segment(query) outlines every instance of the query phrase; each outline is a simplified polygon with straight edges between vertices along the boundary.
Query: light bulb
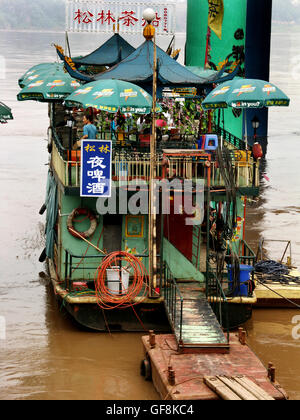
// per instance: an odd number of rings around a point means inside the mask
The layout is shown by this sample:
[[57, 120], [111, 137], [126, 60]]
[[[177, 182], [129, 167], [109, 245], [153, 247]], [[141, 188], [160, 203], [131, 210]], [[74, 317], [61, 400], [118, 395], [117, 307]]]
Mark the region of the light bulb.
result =
[[143, 18], [149, 23], [150, 23], [155, 19], [156, 15], [153, 9], [152, 8], [148, 8], [144, 10], [143, 14]]

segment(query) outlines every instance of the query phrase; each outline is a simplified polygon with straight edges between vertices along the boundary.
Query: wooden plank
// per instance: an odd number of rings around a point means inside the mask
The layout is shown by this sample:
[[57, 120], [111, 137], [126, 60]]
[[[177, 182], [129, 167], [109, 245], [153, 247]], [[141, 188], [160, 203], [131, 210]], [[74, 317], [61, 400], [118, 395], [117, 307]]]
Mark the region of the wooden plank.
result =
[[208, 376], [204, 377], [204, 383], [219, 396], [224, 400], [241, 400], [241, 398], [221, 381], [218, 378], [214, 377], [206, 377]]
[[243, 400], [258, 400], [250, 391], [246, 389], [234, 380], [230, 378], [223, 376], [217, 376], [218, 380], [219, 379], [225, 384]]
[[256, 384], [248, 378], [244, 376], [236, 376], [238, 377], [233, 377], [233, 379], [249, 390], [252, 393], [260, 400], [274, 400], [274, 398], [269, 395], [269, 394]]

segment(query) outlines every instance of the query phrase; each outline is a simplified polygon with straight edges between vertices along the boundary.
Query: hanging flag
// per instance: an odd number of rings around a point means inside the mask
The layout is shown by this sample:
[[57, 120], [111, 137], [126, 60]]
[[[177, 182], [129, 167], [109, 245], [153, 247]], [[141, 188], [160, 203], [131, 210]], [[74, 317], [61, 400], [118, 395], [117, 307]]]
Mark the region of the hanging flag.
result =
[[222, 28], [224, 13], [224, 7], [223, 0], [208, 0], [209, 11], [208, 12], [208, 26], [221, 40], [222, 38]]

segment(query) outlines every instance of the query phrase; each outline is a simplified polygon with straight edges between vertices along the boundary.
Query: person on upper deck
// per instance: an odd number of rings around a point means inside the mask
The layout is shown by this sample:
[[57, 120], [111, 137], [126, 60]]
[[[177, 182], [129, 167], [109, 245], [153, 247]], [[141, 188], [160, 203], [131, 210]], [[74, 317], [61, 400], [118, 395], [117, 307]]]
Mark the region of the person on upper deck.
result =
[[97, 134], [98, 132], [97, 128], [93, 123], [93, 118], [91, 115], [87, 114], [85, 114], [83, 118], [84, 125], [83, 130], [83, 137], [75, 143], [74, 148], [80, 148], [81, 146], [81, 141], [87, 139], [96, 139]]
[[147, 116], [144, 121], [143, 132], [143, 134], [151, 134], [152, 132], [152, 127], [151, 118], [148, 116]]
[[116, 139], [116, 134], [118, 130], [119, 126], [118, 125], [118, 119], [116, 115], [115, 115], [112, 121], [111, 122], [110, 127], [110, 131], [112, 135], [112, 138], [115, 139]]

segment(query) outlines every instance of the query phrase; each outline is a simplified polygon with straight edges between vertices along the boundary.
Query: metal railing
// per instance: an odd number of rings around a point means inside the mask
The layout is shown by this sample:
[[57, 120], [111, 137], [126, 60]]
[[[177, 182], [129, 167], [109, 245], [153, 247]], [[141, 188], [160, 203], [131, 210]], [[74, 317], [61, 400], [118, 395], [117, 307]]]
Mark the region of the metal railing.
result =
[[[64, 279], [65, 288], [66, 290], [73, 291], [74, 288], [72, 283], [80, 281], [93, 282], [94, 284], [94, 278], [86, 277], [84, 273], [80, 279], [73, 280], [73, 273], [77, 270], [87, 271], [94, 270], [96, 271], [101, 263], [105, 255], [99, 255], [101, 254], [90, 256], [77, 256], [73, 254], [69, 251], [65, 249], [64, 273]], [[88, 262], [92, 261], [92, 262], [91, 265], [81, 264], [84, 262]], [[97, 259], [97, 265], [92, 265], [93, 264]]]
[[224, 144], [226, 144], [226, 143], [230, 145], [234, 148], [238, 150], [246, 150], [246, 142], [241, 139], [237, 137], [231, 133], [222, 128], [218, 126], [216, 126], [215, 129], [216, 134], [217, 134], [220, 136], [222, 136]]
[[[254, 252], [248, 244], [244, 239], [240, 239], [238, 249], [233, 250], [236, 252], [240, 262], [240, 264], [244, 264], [252, 266], [256, 265], [255, 264], [256, 259], [256, 255]], [[227, 257], [229, 260], [232, 256], [232, 252], [230, 248], [231, 247], [228, 247], [227, 252]]]
[[256, 257], [255, 253], [245, 240], [241, 239], [239, 245], [239, 257], [241, 264], [245, 264], [247, 265], [254, 266], [255, 265]]
[[[109, 131], [100, 131], [97, 135], [97, 139], [111, 140], [116, 150], [121, 149], [141, 151], [149, 150], [149, 145], [143, 139], [148, 137], [137, 132], [129, 132], [113, 133]], [[198, 147], [199, 136], [194, 134], [182, 134], [179, 133], [175, 134], [157, 134], [157, 151], [160, 152], [164, 149], [194, 149]], [[245, 141], [237, 137], [231, 133], [220, 127], [216, 126], [213, 133], [223, 137], [223, 144], [232, 146], [235, 150], [246, 150], [246, 145]], [[67, 150], [63, 146], [55, 127], [51, 127], [55, 141], [63, 155]], [[252, 141], [266, 142], [268, 137], [254, 137], [248, 136], [249, 144]]]
[[[94, 285], [94, 275], [96, 271], [101, 265], [103, 260], [107, 255], [102, 254], [81, 256], [76, 255], [69, 251], [70, 250], [64, 249], [65, 256], [64, 261], [64, 276], [59, 281], [64, 282], [65, 290], [74, 291], [73, 283], [83, 281]], [[134, 257], [144, 259], [148, 261], [150, 255], [144, 254], [136, 254]], [[82, 270], [82, 277], [74, 279], [73, 274], [78, 270]], [[158, 264], [158, 272], [160, 272], [160, 262], [161, 258], [160, 255], [157, 255]], [[160, 289], [162, 289], [162, 279], [160, 279]], [[148, 264], [147, 262], [144, 262], [144, 266]], [[92, 271], [92, 278], [90, 275]]]
[[53, 135], [53, 141], [57, 149], [59, 154], [63, 160], [67, 160], [68, 158], [68, 149], [63, 146], [61, 142], [60, 138], [55, 128], [53, 127], [51, 127], [52, 137]]
[[[109, 131], [98, 131], [97, 139], [106, 140], [111, 140], [115, 150], [123, 150], [149, 151], [150, 147], [150, 135], [142, 135], [138, 132], [123, 132], [113, 133]], [[157, 134], [157, 151], [162, 151], [163, 149], [180, 148], [196, 148], [198, 138], [196, 135], [186, 134]], [[64, 147], [57, 131], [55, 127], [51, 127], [54, 139], [62, 155], [62, 156], [66, 153], [68, 149]]]
[[[122, 149], [126, 148], [129, 150], [133, 148], [138, 149], [149, 149], [150, 145], [150, 134], [142, 134], [137, 131], [125, 132], [119, 132], [113, 133], [109, 131], [98, 131], [97, 138], [105, 140], [110, 140], [113, 142], [114, 148], [118, 149], [120, 146]], [[177, 133], [171, 134], [165, 133], [157, 133], [156, 139], [157, 141], [157, 150], [161, 150], [164, 148], [183, 148], [183, 146], [188, 147], [195, 147], [197, 144], [198, 136], [193, 134], [183, 134]], [[147, 138], [149, 142], [149, 145], [147, 145]]]
[[[148, 182], [150, 178], [150, 154], [137, 152], [120, 152], [114, 151], [112, 161], [112, 179], [116, 182], [127, 182], [141, 179]], [[207, 167], [207, 158], [200, 155], [197, 158], [184, 156], [175, 158], [170, 157], [168, 160], [168, 166], [166, 174], [167, 179], [187, 179], [194, 180], [203, 178], [208, 186]], [[64, 160], [61, 153], [55, 143], [53, 148], [52, 159], [52, 166], [57, 173], [62, 184], [67, 187], [80, 187], [81, 164], [79, 155], [76, 155], [76, 152], [72, 152], [77, 160]], [[259, 167], [252, 159], [248, 162], [234, 160], [232, 164], [235, 171], [236, 187], [246, 187], [250, 188], [259, 186]], [[225, 184], [217, 161], [211, 161], [210, 166], [211, 171], [210, 182], [210, 187], [224, 187]], [[157, 179], [162, 179], [163, 175], [163, 158], [158, 154], [158, 161], [156, 167]]]
[[[262, 261], [270, 258], [269, 256], [265, 254], [264, 246], [266, 242], [276, 243], [280, 244], [280, 243], [284, 244], [284, 249], [281, 257], [279, 262], [282, 264], [284, 259], [287, 254], [288, 253], [289, 253], [287, 265], [292, 265], [292, 250], [291, 241], [289, 240], [282, 240], [268, 239], [262, 238], [259, 242], [256, 255], [256, 262], [258, 261]], [[259, 258], [260, 255], [260, 260]]]
[[[172, 149], [177, 149], [182, 151], [181, 156], [174, 157], [168, 156], [168, 167], [166, 173], [166, 178], [194, 179], [205, 179], [208, 186], [207, 169], [207, 153], [201, 155], [201, 151], [197, 151], [197, 157], [188, 156], [188, 153], [184, 153], [184, 149], [195, 150], [195, 142], [189, 143], [176, 142], [176, 144], [167, 143], [165, 146], [162, 141], [161, 148], [157, 152], [157, 164], [156, 171], [158, 180], [163, 177], [163, 150]], [[137, 179], [141, 179], [149, 181], [150, 175], [150, 154], [148, 150], [137, 145], [135, 147], [125, 148], [114, 146], [112, 158], [112, 179], [117, 182], [122, 181], [127, 182]], [[53, 142], [52, 165], [57, 173], [62, 184], [67, 187], [80, 187], [80, 182], [81, 165], [80, 158], [80, 151], [69, 151], [62, 144], [54, 128], [53, 130]], [[232, 151], [231, 156], [232, 165], [235, 171], [236, 187], [259, 187], [259, 163], [255, 162], [249, 155], [246, 160], [241, 160], [241, 155], [236, 151]], [[210, 187], [224, 187], [225, 183], [222, 177], [216, 155], [212, 153], [210, 164]]]
[[165, 261], [164, 266], [164, 283], [162, 288], [164, 300], [166, 308], [170, 323], [174, 329], [179, 331], [179, 342], [183, 341], [182, 340], [183, 322], [183, 312], [184, 300], [181, 294], [180, 290], [172, 273], [167, 263]]
[[216, 316], [219, 323], [223, 328], [226, 333], [227, 339], [228, 344], [229, 342], [229, 314], [228, 301], [220, 281], [217, 277], [215, 270], [214, 270], [207, 261], [206, 289], [206, 295], [207, 299], [211, 306]]

